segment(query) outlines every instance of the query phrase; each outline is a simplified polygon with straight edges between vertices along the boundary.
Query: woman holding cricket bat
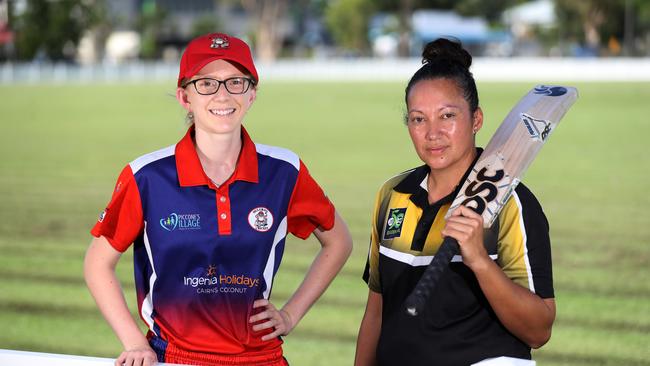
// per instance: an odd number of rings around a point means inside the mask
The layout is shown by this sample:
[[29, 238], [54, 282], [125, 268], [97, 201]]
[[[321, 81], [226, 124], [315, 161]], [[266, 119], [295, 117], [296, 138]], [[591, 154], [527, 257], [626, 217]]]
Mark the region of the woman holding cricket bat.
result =
[[[406, 124], [416, 152], [425, 164], [389, 179], [378, 192], [373, 215], [370, 248], [364, 276], [369, 288], [367, 304], [357, 340], [356, 366], [383, 365], [422, 365], [465, 366], [490, 358], [502, 356], [531, 359], [531, 348], [539, 348], [549, 340], [555, 315], [555, 308], [548, 223], [540, 205], [533, 195], [523, 184], [519, 184], [490, 229], [483, 229], [483, 217], [469, 208], [460, 205], [446, 221], [445, 216], [464, 179], [482, 151], [475, 146], [475, 135], [484, 123], [474, 79], [469, 70], [472, 58], [459, 42], [439, 39], [426, 45], [423, 52], [423, 65], [413, 76], [405, 89]], [[456, 256], [417, 317], [407, 315], [404, 303], [446, 235], [455, 238], [460, 245], [460, 255]]]
[[[289, 334], [338, 273], [351, 252], [351, 239], [346, 225], [298, 156], [289, 150], [254, 143], [241, 123], [256, 98], [259, 79], [248, 45], [240, 39], [216, 32], [191, 40], [182, 56], [176, 94], [179, 103], [186, 111], [190, 127], [179, 143], [138, 158], [126, 166], [119, 177], [110, 202], [91, 232], [95, 236], [86, 254], [84, 271], [87, 284], [101, 311], [125, 348], [114, 364], [128, 366], [151, 365], [157, 362], [200, 365], [287, 365], [282, 350], [282, 336]], [[288, 232], [304, 239], [314, 233], [322, 247], [299, 287], [281, 309], [270, 301], [273, 280], [281, 261]], [[131, 316], [115, 273], [115, 267], [121, 256], [132, 244], [133, 248], [136, 290], [139, 315], [148, 328], [145, 337]]]

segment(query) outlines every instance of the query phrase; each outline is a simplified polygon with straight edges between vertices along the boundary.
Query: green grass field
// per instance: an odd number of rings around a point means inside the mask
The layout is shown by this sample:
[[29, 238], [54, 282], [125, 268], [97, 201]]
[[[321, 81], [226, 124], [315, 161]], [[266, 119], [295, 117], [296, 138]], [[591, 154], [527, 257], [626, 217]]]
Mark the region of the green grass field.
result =
[[[1, 133], [0, 145], [0, 348], [113, 357], [120, 353], [120, 344], [100, 315], [86, 289], [82, 277], [82, 259], [90, 238], [88, 231], [107, 202], [119, 170], [137, 156], [174, 143], [184, 134], [183, 111], [174, 99], [172, 86], [152, 85], [0, 86]], [[539, 365], [650, 365], [650, 194], [650, 159], [646, 151], [646, 137], [650, 136], [650, 83], [578, 83], [580, 97], [523, 179], [539, 198], [550, 221], [558, 314], [551, 342], [533, 354]], [[262, 82], [257, 101], [244, 124], [257, 142], [287, 147], [299, 153], [351, 227], [355, 245], [354, 254], [326, 294], [286, 340], [285, 352], [292, 365], [351, 365], [358, 326], [364, 309], [367, 289], [360, 278], [365, 261], [373, 196], [383, 181], [394, 174], [419, 164], [403, 124], [403, 83], [296, 83]], [[533, 84], [478, 84], [486, 120], [478, 142], [484, 145], [507, 112]], [[281, 305], [299, 283], [319, 245], [313, 240], [302, 241], [291, 237], [275, 286], [273, 300]], [[131, 306], [135, 310], [131, 257], [128, 252], [117, 268]]]

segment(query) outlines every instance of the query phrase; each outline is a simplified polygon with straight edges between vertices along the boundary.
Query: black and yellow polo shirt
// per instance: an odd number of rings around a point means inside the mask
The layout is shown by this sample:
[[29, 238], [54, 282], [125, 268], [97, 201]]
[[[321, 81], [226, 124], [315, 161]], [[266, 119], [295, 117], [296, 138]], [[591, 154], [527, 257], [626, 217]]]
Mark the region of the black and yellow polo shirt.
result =
[[[484, 296], [472, 271], [463, 264], [460, 254], [454, 257], [448, 271], [432, 294], [423, 313], [416, 317], [407, 316], [403, 304], [442, 243], [441, 231], [446, 223], [444, 217], [457, 191], [433, 204], [428, 204], [427, 182], [429, 168], [425, 165], [391, 178], [381, 188], [376, 198], [368, 259], [363, 277], [371, 290], [382, 294], [383, 302], [382, 327], [377, 349], [378, 365], [468, 365], [490, 357], [505, 356], [530, 359], [530, 347], [508, 332], [498, 319]], [[523, 184], [519, 184], [492, 227], [486, 230], [484, 238], [487, 252], [511, 280], [544, 298], [554, 298], [552, 280], [551, 255], [548, 223], [540, 205], [534, 196]]]

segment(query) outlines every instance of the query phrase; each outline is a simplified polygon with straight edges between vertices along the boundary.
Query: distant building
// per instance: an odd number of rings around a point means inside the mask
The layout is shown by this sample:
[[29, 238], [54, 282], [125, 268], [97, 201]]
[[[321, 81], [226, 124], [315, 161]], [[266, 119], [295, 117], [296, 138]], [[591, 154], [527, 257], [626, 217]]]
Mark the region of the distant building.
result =
[[556, 22], [555, 6], [553, 0], [536, 0], [519, 5], [510, 8], [505, 11], [502, 16], [503, 23], [507, 26], [510, 32], [513, 36], [514, 54], [520, 56], [539, 56], [544, 53], [543, 48], [538, 39], [535, 33], [535, 29], [548, 29], [554, 26]]
[[[494, 49], [494, 45], [508, 44], [511, 38], [508, 32], [490, 30], [486, 19], [479, 17], [464, 17], [453, 11], [435, 10], [415, 10], [411, 17], [411, 56], [418, 57], [423, 45], [438, 38], [453, 38], [458, 40], [475, 55], [481, 55]], [[397, 19], [394, 15], [379, 14], [371, 19], [369, 34], [375, 56], [382, 57], [397, 57], [398, 37], [396, 32], [397, 26]], [[507, 50], [494, 55], [504, 56], [508, 55]]]
[[[136, 55], [146, 43], [150, 46], [152, 41], [158, 51], [157, 56], [172, 61], [177, 61], [183, 48], [197, 32], [220, 31], [245, 37], [251, 26], [249, 18], [236, 2], [231, 2], [200, 0], [111, 0], [106, 2], [110, 23], [113, 27], [113, 34], [108, 36], [105, 51], [105, 59], [110, 62], [117, 63], [133, 58], [133, 46], [137, 47]], [[142, 19], [156, 17], [160, 17], [160, 25], [155, 28], [154, 39], [143, 40], [134, 40], [132, 33], [140, 28]], [[146, 35], [138, 34], [138, 37], [152, 37], [152, 35]]]
[[501, 31], [495, 31], [490, 29], [486, 20], [481, 17], [468, 17], [462, 16], [452, 11], [426, 10], [416, 10], [412, 16], [412, 27], [414, 39], [419, 43], [416, 49], [422, 50], [422, 45], [438, 38], [454, 38], [462, 42], [463, 44], [472, 54], [479, 55], [483, 54], [491, 45], [496, 44], [508, 43], [510, 39], [509, 33]]

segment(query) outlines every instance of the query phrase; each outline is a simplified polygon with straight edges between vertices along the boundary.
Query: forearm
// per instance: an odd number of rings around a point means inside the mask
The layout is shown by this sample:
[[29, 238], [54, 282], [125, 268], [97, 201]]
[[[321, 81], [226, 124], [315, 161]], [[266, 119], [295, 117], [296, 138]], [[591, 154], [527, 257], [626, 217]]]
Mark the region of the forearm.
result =
[[533, 348], [538, 348], [545, 344], [550, 337], [552, 327], [555, 317], [555, 307], [552, 299], [545, 300], [509, 279], [497, 264], [490, 259], [486, 259], [479, 265], [472, 268], [483, 292], [499, 319], [509, 331]]
[[527, 289], [518, 285], [508, 278], [500, 267], [488, 256], [483, 243], [483, 220], [481, 216], [471, 209], [461, 205], [452, 214], [445, 227], [441, 232], [443, 236], [451, 236], [458, 241], [463, 259], [463, 263], [473, 271], [485, 296], [501, 322], [509, 331], [532, 348], [538, 348], [547, 342], [550, 337], [552, 325], [555, 318], [555, 304], [553, 299], [542, 299]]
[[376, 354], [377, 346], [381, 330], [382, 320], [381, 316], [382, 302], [381, 294], [370, 291], [365, 313], [360, 326], [357, 341], [354, 366], [372, 366], [376, 365]]
[[84, 261], [84, 276], [88, 287], [103, 316], [111, 327], [122, 344], [125, 350], [143, 347], [148, 347], [148, 342], [138, 327], [129, 310], [120, 285], [114, 270], [119, 254], [110, 253], [112, 249], [106, 248], [107, 243], [99, 239], [94, 239]]
[[290, 299], [289, 299], [282, 309], [290, 315], [294, 327], [317, 300], [321, 296], [344, 265], [352, 250], [352, 243], [347, 226], [336, 213], [336, 219], [334, 227], [328, 232], [320, 231], [314, 232], [321, 243], [322, 247], [312, 263], [302, 283]]
[[144, 336], [138, 327], [130, 313], [120, 287], [115, 276], [108, 281], [96, 281], [91, 277], [86, 280], [91, 293], [104, 317], [119, 339], [125, 349], [129, 349], [148, 344]]
[[360, 328], [357, 341], [354, 365], [357, 366], [372, 366], [376, 365], [376, 349], [380, 331], [380, 324], [381, 320], [379, 320], [379, 324], [364, 316]]
[[309, 309], [318, 299], [324, 292], [344, 264], [348, 257], [347, 252], [342, 252], [333, 248], [324, 247], [317, 255], [303, 281], [291, 298], [286, 303], [283, 308], [290, 316], [294, 326], [299, 322]]

